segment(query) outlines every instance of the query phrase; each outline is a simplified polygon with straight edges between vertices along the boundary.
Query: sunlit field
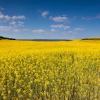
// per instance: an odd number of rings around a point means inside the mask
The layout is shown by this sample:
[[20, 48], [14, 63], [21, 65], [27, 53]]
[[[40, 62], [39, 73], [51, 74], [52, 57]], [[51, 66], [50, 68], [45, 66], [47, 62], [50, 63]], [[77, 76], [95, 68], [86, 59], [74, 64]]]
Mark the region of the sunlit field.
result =
[[93, 41], [86, 41], [76, 40], [74, 41], [46, 42], [24, 41], [10, 40], [0, 40], [0, 100], [100, 100], [100, 41]]

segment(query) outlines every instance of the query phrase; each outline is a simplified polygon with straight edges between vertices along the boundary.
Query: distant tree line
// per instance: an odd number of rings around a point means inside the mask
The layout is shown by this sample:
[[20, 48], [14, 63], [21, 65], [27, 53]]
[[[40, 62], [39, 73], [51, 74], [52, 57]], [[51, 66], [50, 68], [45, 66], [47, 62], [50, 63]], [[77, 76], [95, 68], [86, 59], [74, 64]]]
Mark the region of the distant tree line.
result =
[[85, 39], [81, 39], [84, 40], [100, 40], [100, 38], [83, 38]]
[[11, 38], [0, 36], [0, 40], [4, 39], [11, 40], [16, 40], [13, 38]]

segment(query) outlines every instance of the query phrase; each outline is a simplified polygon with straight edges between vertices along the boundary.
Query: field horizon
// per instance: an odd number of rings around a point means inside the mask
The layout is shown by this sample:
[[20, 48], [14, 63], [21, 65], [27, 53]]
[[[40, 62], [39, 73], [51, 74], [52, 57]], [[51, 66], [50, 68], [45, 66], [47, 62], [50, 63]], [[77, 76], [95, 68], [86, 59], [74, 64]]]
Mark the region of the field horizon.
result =
[[28, 41], [67, 41], [80, 40], [100, 40], [100, 37], [90, 37], [86, 38], [74, 39], [44, 39], [46, 38], [42, 39], [17, 39], [9, 37], [0, 36], [0, 40], [15, 40]]

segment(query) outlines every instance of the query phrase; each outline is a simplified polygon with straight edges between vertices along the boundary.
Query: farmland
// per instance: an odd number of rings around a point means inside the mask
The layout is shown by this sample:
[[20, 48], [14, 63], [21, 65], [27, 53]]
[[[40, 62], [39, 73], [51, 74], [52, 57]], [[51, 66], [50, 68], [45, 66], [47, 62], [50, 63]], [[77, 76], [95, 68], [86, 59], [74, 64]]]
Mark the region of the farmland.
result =
[[50, 41], [46, 42], [32, 41], [27, 41], [7, 40], [0, 40], [0, 100], [100, 100], [100, 41], [98, 40], [84, 41], [80, 40], [68, 41], [55, 41], [50, 42]]

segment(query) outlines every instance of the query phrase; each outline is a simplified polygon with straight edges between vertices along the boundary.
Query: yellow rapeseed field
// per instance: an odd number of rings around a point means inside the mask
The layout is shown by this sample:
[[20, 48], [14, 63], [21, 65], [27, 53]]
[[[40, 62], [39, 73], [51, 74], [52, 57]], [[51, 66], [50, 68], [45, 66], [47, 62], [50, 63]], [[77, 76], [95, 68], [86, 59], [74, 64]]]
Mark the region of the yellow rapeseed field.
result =
[[100, 100], [100, 41], [85, 41], [77, 40], [73, 41], [49, 42], [42, 42], [28, 41], [6, 40], [0, 40], [0, 100]]

